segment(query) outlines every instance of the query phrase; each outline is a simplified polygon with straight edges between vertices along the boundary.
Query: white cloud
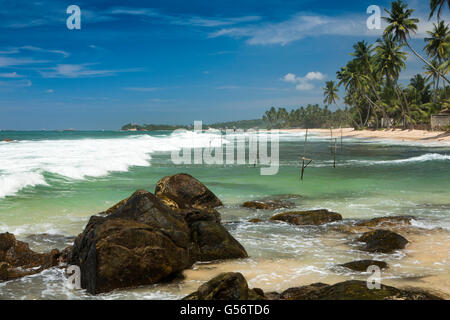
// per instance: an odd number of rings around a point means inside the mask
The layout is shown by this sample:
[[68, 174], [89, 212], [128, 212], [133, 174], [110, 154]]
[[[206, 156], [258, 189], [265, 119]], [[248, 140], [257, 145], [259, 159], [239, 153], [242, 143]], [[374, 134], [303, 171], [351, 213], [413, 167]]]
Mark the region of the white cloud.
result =
[[312, 90], [315, 88], [313, 83], [311, 82], [315, 81], [319, 81], [323, 80], [327, 77], [326, 76], [320, 72], [309, 72], [303, 77], [297, 77], [295, 74], [291, 73], [286, 74], [282, 79], [283, 81], [296, 84], [296, 90], [303, 91]]
[[50, 89], [46, 90], [46, 93], [54, 93], [54, 90], [53, 89]]
[[29, 80], [25, 79], [23, 80], [5, 81], [0, 81], [0, 86], [2, 87], [17, 88], [24, 87], [28, 87], [32, 86], [32, 82]]
[[48, 62], [46, 61], [42, 61], [26, 58], [16, 58], [4, 57], [0, 57], [0, 67], [4, 67], [17, 66], [28, 64], [41, 63]]
[[71, 78], [94, 77], [101, 77], [112, 76], [120, 72], [132, 72], [139, 71], [139, 69], [132, 69], [112, 70], [108, 70], [92, 69], [89, 67], [93, 64], [86, 63], [84, 64], [59, 64], [55, 67], [44, 69], [39, 71], [44, 78]]
[[0, 78], [22, 78], [23, 76], [16, 73], [18, 72], [12, 72], [10, 73], [0, 73]]

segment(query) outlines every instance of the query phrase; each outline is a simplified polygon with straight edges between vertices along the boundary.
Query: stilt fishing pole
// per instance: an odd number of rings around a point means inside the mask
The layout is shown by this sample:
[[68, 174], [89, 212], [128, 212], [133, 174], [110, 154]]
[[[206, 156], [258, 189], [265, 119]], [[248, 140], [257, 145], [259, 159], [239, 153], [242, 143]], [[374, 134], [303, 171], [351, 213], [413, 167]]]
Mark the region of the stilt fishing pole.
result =
[[[304, 146], [304, 150], [302, 160], [301, 178], [301, 182], [302, 180], [303, 182], [304, 172], [306, 168], [312, 161], [312, 159], [306, 158], [306, 149], [307, 143], [308, 131], [308, 127], [306, 130]], [[305, 161], [309, 161], [306, 164], [305, 166]]]

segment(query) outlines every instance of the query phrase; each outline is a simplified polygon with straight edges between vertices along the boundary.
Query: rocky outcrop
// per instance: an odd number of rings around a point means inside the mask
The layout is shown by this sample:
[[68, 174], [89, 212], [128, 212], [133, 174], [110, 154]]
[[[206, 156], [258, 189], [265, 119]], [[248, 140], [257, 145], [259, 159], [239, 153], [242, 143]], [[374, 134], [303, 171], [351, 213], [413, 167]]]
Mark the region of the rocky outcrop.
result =
[[360, 222], [356, 224], [356, 226], [363, 227], [392, 227], [402, 225], [410, 225], [413, 218], [412, 216], [393, 216], [391, 217], [380, 217]]
[[279, 298], [282, 300], [441, 300], [441, 298], [435, 295], [422, 290], [412, 289], [404, 290], [389, 286], [384, 285], [380, 285], [380, 289], [369, 289], [366, 281], [352, 280], [338, 283], [333, 285], [329, 285], [321, 283], [317, 283], [306, 286], [302, 286], [297, 288], [291, 288], [281, 293]]
[[359, 261], [354, 261], [343, 264], [340, 265], [340, 266], [353, 270], [353, 271], [366, 272], [369, 267], [372, 266], [376, 266], [380, 268], [380, 269], [384, 269], [388, 268], [388, 264], [387, 263], [383, 261], [373, 260], [357, 260]]
[[93, 294], [110, 291], [117, 288], [131, 287], [156, 283], [172, 277], [189, 267], [196, 261], [206, 261], [222, 259], [230, 259], [247, 257], [246, 251], [228, 232], [220, 223], [220, 214], [212, 209], [200, 209], [188, 208], [177, 210], [171, 210], [157, 197], [150, 192], [139, 190], [115, 208], [106, 216], [92, 216], [82, 234], [76, 238], [71, 254], [71, 263], [81, 267], [81, 286]]
[[249, 289], [247, 282], [243, 275], [240, 273], [231, 273], [222, 273], [200, 286], [197, 291], [187, 296], [182, 300], [264, 300], [264, 292], [260, 289]]
[[222, 273], [215, 277], [198, 288], [198, 290], [184, 298], [184, 300], [442, 300], [441, 297], [419, 289], [398, 289], [394, 287], [384, 285], [380, 285], [380, 289], [369, 289], [366, 281], [352, 280], [337, 283], [333, 285], [322, 283], [314, 283], [310, 285], [290, 288], [280, 293], [275, 292], [265, 293], [260, 289], [249, 289], [246, 279], [239, 273]]
[[56, 266], [58, 266], [59, 262], [63, 262], [64, 260], [59, 250], [55, 249], [48, 253], [37, 253], [30, 249], [28, 244], [24, 242], [16, 240], [15, 235], [8, 233], [0, 234], [0, 281], [6, 281], [41, 272], [46, 269]]
[[14, 140], [7, 138], [5, 138], [1, 141], [6, 142], [13, 142]]
[[281, 213], [274, 216], [270, 218], [270, 220], [283, 221], [291, 224], [300, 225], [319, 225], [331, 222], [342, 220], [342, 216], [338, 213], [328, 211], [328, 210], [323, 209], [321, 210], [301, 211], [287, 212]]
[[387, 230], [379, 229], [381, 230], [377, 230], [371, 231], [365, 233], [357, 239], [357, 241], [366, 243], [362, 248], [362, 250], [373, 252], [390, 253], [396, 250], [405, 248], [405, 247], [408, 242], [404, 237], [394, 232]]
[[222, 202], [202, 183], [188, 174], [181, 173], [165, 177], [158, 181], [155, 190], [155, 194], [159, 199], [169, 207], [173, 209], [182, 209], [195, 208], [199, 209], [212, 208], [222, 206]]
[[273, 210], [283, 208], [290, 208], [294, 206], [295, 205], [291, 202], [282, 200], [257, 200], [253, 201], [248, 201], [243, 203], [242, 206], [246, 208], [254, 209]]
[[252, 219], [251, 219], [247, 222], [254, 223], [260, 223], [264, 222], [264, 220], [256, 218]]

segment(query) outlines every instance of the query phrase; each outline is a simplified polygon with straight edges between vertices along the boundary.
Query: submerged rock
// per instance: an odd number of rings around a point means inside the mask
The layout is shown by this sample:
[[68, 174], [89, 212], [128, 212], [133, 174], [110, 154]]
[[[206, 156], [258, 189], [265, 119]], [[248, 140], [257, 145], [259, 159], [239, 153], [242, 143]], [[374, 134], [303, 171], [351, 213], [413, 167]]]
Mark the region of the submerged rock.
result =
[[362, 250], [373, 252], [390, 253], [395, 250], [404, 248], [408, 242], [404, 237], [394, 232], [387, 230], [379, 229], [381, 230], [376, 230], [367, 232], [357, 239], [357, 241], [366, 243]]
[[228, 273], [222, 273], [200, 286], [197, 291], [187, 296], [182, 300], [260, 300], [264, 299], [264, 292], [260, 289], [249, 289], [247, 282], [243, 275], [240, 273], [234, 273], [230, 272]]
[[366, 272], [369, 267], [373, 265], [377, 266], [381, 269], [385, 269], [389, 267], [387, 263], [383, 261], [373, 260], [357, 260], [359, 261], [354, 261], [339, 265], [341, 266], [355, 271]]
[[342, 216], [338, 213], [328, 211], [328, 210], [323, 209], [321, 210], [301, 211], [287, 212], [281, 213], [274, 216], [270, 218], [270, 220], [283, 221], [291, 224], [300, 225], [318, 225], [336, 221], [342, 220]]
[[394, 216], [390, 217], [380, 217], [360, 222], [356, 224], [356, 226], [363, 227], [389, 227], [401, 225], [403, 224], [410, 225], [413, 218], [412, 216]]
[[256, 218], [252, 219], [251, 219], [247, 222], [254, 223], [260, 223], [264, 222], [264, 220]]
[[319, 294], [321, 289], [325, 288], [330, 286], [328, 284], [320, 283], [315, 283], [310, 285], [298, 287], [290, 288], [282, 292], [276, 299], [283, 300], [312, 300], [319, 299], [320, 295]]
[[93, 294], [110, 291], [117, 288], [131, 287], [156, 283], [172, 277], [189, 267], [196, 261], [208, 261], [212, 260], [242, 258], [247, 257], [246, 251], [229, 233], [220, 223], [220, 214], [211, 208], [205, 210], [189, 208], [174, 211], [169, 208], [157, 197], [150, 192], [139, 190], [115, 207], [106, 217], [100, 216], [92, 216], [83, 233], [76, 238], [71, 254], [71, 263], [81, 267], [81, 286]]
[[58, 249], [54, 249], [48, 253], [38, 253], [30, 249], [28, 244], [24, 242], [16, 240], [15, 235], [8, 233], [2, 233], [0, 236], [0, 281], [5, 281], [14, 279], [29, 275], [38, 273], [44, 270], [58, 265], [61, 260], [61, 254]]
[[5, 138], [1, 141], [6, 142], [13, 142], [14, 140], [7, 138]]
[[173, 208], [185, 209], [190, 208], [196, 208], [200, 209], [211, 208], [222, 206], [222, 202], [202, 183], [190, 175], [182, 173], [165, 177], [158, 181], [155, 190], [155, 195], [163, 201], [168, 207]]
[[242, 206], [246, 208], [254, 209], [275, 210], [273, 209], [288, 208], [295, 206], [292, 202], [280, 200], [256, 200], [254, 201], [248, 201], [243, 203]]

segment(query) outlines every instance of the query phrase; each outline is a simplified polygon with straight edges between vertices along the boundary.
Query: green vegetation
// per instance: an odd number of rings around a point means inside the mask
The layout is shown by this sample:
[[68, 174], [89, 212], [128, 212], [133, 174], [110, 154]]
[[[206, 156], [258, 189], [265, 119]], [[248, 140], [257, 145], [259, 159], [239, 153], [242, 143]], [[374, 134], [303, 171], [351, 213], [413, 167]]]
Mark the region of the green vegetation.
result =
[[[204, 129], [212, 128], [217, 129], [232, 129], [234, 128], [239, 129], [262, 128], [266, 128], [266, 125], [263, 120], [258, 119], [254, 120], [244, 120], [236, 121], [224, 122], [209, 124], [203, 124]], [[149, 124], [139, 125], [130, 123], [123, 126], [120, 130], [129, 131], [133, 130], [140, 131], [151, 131], [170, 130], [170, 131], [178, 129], [193, 129], [193, 126], [173, 125], [159, 125]]]
[[162, 125], [146, 124], [142, 125], [132, 124], [130, 123], [125, 125], [120, 129], [122, 130], [127, 131], [151, 131], [170, 130], [174, 130], [182, 128], [184, 129], [188, 129], [188, 126], [184, 126], [180, 125], [181, 126], [173, 125]]
[[[428, 37], [424, 39], [425, 43], [424, 49], [427, 54], [429, 61], [420, 55], [411, 45], [409, 41], [411, 34], [416, 33], [419, 20], [411, 17], [414, 11], [403, 2], [400, 0], [392, 2], [390, 10], [385, 10], [388, 16], [383, 18], [388, 24], [381, 38], [377, 40], [375, 44], [369, 44], [363, 40], [353, 45], [354, 51], [351, 56], [355, 57], [337, 72], [338, 86], [343, 86], [345, 90], [344, 103], [348, 106], [351, 120], [355, 127], [362, 127], [399, 126], [406, 128], [428, 125], [430, 121], [430, 116], [449, 106], [449, 98], [450, 91], [447, 85], [449, 81], [446, 76], [450, 70], [449, 59], [449, 50], [450, 38], [449, 27], [443, 20], [433, 24], [433, 30], [427, 32]], [[405, 68], [407, 54], [404, 50], [405, 46], [425, 64], [424, 76], [420, 74], [413, 76], [408, 86], [402, 86], [398, 81], [401, 73]], [[334, 104], [339, 100], [334, 82], [330, 80], [324, 89], [325, 103]], [[445, 1], [431, 1], [430, 6], [433, 16], [435, 11], [440, 14]]]
[[348, 126], [350, 122], [349, 117], [349, 113], [347, 109], [343, 110], [339, 109], [333, 112], [326, 106], [324, 108], [320, 108], [316, 103], [315, 105], [309, 105], [306, 107], [301, 107], [297, 109], [294, 109], [289, 112], [284, 108], [275, 109], [274, 107], [264, 113], [263, 119], [267, 124], [267, 128], [303, 128], [342, 127]]

